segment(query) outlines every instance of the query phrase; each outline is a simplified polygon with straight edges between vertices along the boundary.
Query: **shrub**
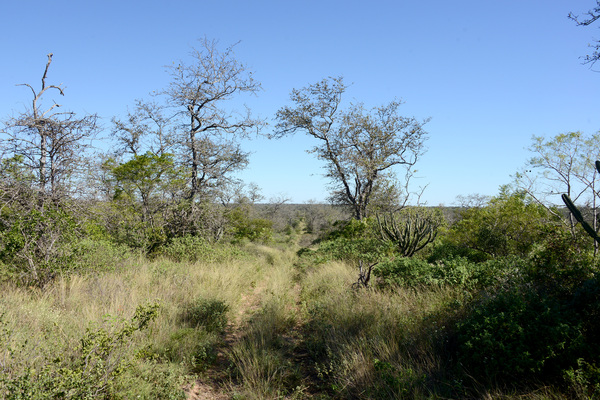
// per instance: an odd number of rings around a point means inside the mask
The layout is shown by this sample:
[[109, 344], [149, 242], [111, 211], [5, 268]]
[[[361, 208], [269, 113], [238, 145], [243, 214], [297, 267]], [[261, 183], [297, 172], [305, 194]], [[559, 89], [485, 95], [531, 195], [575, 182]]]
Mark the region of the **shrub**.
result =
[[379, 283], [383, 286], [394, 285], [411, 287], [426, 286], [459, 286], [469, 289], [474, 289], [492, 286], [502, 281], [503, 277], [510, 276], [510, 271], [517, 267], [513, 263], [519, 263], [519, 259], [499, 259], [481, 263], [474, 263], [463, 257], [453, 257], [433, 263], [414, 258], [400, 258], [380, 263], [374, 269], [373, 273], [380, 279]]
[[380, 279], [380, 285], [386, 285], [415, 286], [433, 283], [432, 269], [435, 266], [426, 262], [426, 261], [415, 258], [399, 258], [394, 260], [383, 262], [377, 265], [373, 270], [374, 275]]
[[168, 244], [157, 251], [156, 255], [163, 255], [176, 262], [216, 262], [243, 257], [247, 254], [236, 246], [216, 245], [209, 243], [205, 238], [189, 235], [186, 236], [174, 238]]
[[273, 222], [269, 220], [260, 218], [252, 218], [249, 214], [248, 208], [243, 207], [238, 207], [229, 214], [229, 219], [233, 229], [233, 236], [235, 240], [241, 240], [246, 239], [255, 242], [269, 243], [272, 239], [273, 231]]
[[410, 368], [401, 368], [389, 362], [375, 359], [374, 364], [373, 378], [374, 382], [368, 390], [374, 398], [407, 398], [411, 396], [418, 387], [422, 386], [425, 381], [426, 376], [417, 372]]
[[219, 342], [219, 338], [214, 334], [202, 329], [198, 329], [191, 327], [178, 329], [171, 334], [167, 342], [163, 344], [165, 347], [159, 347], [156, 352], [163, 359], [167, 360], [171, 363], [189, 366], [192, 371], [198, 372], [203, 371], [215, 362], [217, 357], [217, 346]]
[[345, 221], [341, 220], [337, 221], [333, 224], [334, 229], [328, 232], [317, 241], [329, 241], [343, 238], [345, 239], [374, 238], [379, 236], [379, 230], [376, 219], [370, 218], [364, 218], [366, 219], [359, 220], [353, 219]]
[[[42, 287], [48, 283], [56, 276], [73, 268], [73, 253], [71, 244], [79, 236], [77, 222], [73, 215], [64, 204], [56, 204], [38, 195], [40, 204], [34, 206], [36, 195], [29, 198], [23, 195], [24, 206], [4, 207], [0, 213], [0, 260], [10, 269], [9, 274], [23, 284]], [[28, 200], [31, 204], [25, 204]]]
[[[115, 398], [116, 389], [116, 379], [131, 367], [130, 361], [134, 354], [130, 350], [133, 334], [147, 327], [150, 322], [156, 318], [158, 310], [157, 304], [138, 307], [131, 320], [117, 320], [106, 316], [103, 326], [87, 328], [85, 335], [80, 340], [80, 345], [72, 355], [48, 354], [36, 369], [32, 361], [24, 366], [10, 364], [13, 361], [9, 358], [8, 365], [2, 364], [4, 370], [0, 377], [0, 394], [7, 399], [53, 399], [57, 398], [72, 399]], [[16, 355], [25, 346], [10, 344], [10, 333], [5, 329], [0, 332], [0, 342], [7, 347], [9, 357]]]
[[573, 363], [573, 352], [581, 341], [581, 327], [567, 307], [551, 297], [527, 288], [514, 287], [499, 292], [474, 304], [465, 318], [457, 323], [456, 328], [460, 361], [470, 374], [493, 381], [529, 378], [547, 378], [559, 375], [562, 368]]
[[121, 244], [116, 244], [107, 240], [97, 239], [84, 239], [73, 245], [74, 258], [73, 262], [74, 268], [79, 271], [96, 271], [96, 272], [113, 270], [124, 262], [128, 258], [132, 256], [130, 248]]
[[215, 253], [210, 244], [204, 239], [197, 236], [187, 235], [182, 237], [178, 237], [171, 240], [169, 244], [163, 247], [159, 252], [176, 262], [189, 262], [206, 261], [214, 259]]
[[389, 242], [383, 242], [377, 239], [364, 239], [360, 238], [356, 239], [339, 238], [334, 240], [330, 240], [322, 243], [316, 252], [316, 256], [322, 261], [329, 260], [339, 260], [354, 263], [361, 261], [373, 263], [386, 257], [391, 253], [392, 248]]
[[208, 299], [200, 297], [191, 304], [188, 307], [183, 316], [184, 321], [196, 328], [202, 326], [207, 332], [222, 332], [225, 328], [227, 324], [227, 313], [229, 310], [229, 306], [220, 300], [214, 299]]
[[564, 378], [573, 393], [577, 398], [588, 399], [595, 399], [600, 397], [600, 368], [593, 363], [588, 363], [583, 358], [577, 359], [577, 367], [566, 370], [564, 374]]
[[460, 257], [465, 258], [472, 262], [477, 263], [485, 261], [490, 258], [482, 252], [467, 247], [458, 243], [454, 243], [446, 237], [438, 237], [438, 239], [434, 242], [430, 248], [423, 250], [427, 253], [425, 257], [429, 263], [434, 263], [456, 257]]
[[531, 201], [522, 193], [509, 193], [505, 191], [495, 198], [491, 200], [487, 206], [470, 208], [462, 213], [462, 218], [450, 228], [446, 236], [447, 240], [460, 247], [466, 247], [491, 257], [502, 257], [514, 255], [524, 257], [528, 255], [534, 245], [542, 240], [549, 225], [553, 222], [553, 218], [544, 207]]

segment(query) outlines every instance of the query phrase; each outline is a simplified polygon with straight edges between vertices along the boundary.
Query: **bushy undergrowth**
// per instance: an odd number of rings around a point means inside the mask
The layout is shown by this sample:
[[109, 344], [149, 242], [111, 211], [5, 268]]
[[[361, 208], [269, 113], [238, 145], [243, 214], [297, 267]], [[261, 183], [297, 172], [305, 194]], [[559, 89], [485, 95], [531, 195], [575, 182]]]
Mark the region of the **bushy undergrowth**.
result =
[[[124, 268], [100, 268], [61, 277], [50, 283], [42, 290], [3, 283], [0, 308], [3, 312], [0, 345], [1, 398], [126, 398], [171, 399], [184, 398], [184, 386], [190, 382], [188, 375], [203, 371], [213, 366], [219, 349], [223, 345], [222, 332], [227, 323], [229, 310], [240, 310], [241, 294], [252, 290], [261, 274], [258, 269], [264, 258], [245, 256], [241, 259], [230, 259], [227, 264], [209, 263], [184, 264], [162, 259], [151, 261], [137, 255], [125, 260]], [[136, 324], [138, 317], [125, 319], [121, 316], [135, 314], [135, 304], [145, 302], [157, 298], [161, 305], [159, 312], [152, 311], [152, 324]], [[100, 246], [99, 256], [105, 251], [109, 260], [116, 255]], [[82, 364], [92, 365], [97, 365], [86, 373]]]
[[452, 291], [438, 288], [416, 291], [410, 289], [390, 291], [371, 290], [356, 292], [349, 290], [353, 277], [353, 269], [344, 264], [331, 263], [307, 273], [301, 299], [306, 303], [307, 321], [305, 328], [305, 347], [311, 358], [311, 369], [318, 379], [319, 389], [333, 398], [426, 398], [428, 392], [437, 390], [430, 380], [441, 370], [441, 357], [436, 360], [434, 334], [427, 329], [436, 325], [441, 330], [441, 321], [437, 314], [453, 296]]
[[227, 314], [229, 307], [223, 301], [215, 299], [198, 298], [188, 306], [183, 315], [184, 321], [195, 328], [202, 327], [209, 332], [221, 332], [225, 329], [227, 322]]
[[463, 319], [457, 322], [457, 338], [459, 345], [458, 355], [462, 363], [472, 375], [492, 381], [520, 381], [538, 378], [560, 377], [560, 371], [573, 364], [576, 359], [575, 355], [583, 350], [584, 342], [581, 322], [566, 305], [551, 297], [526, 288], [515, 287], [500, 292], [475, 304]]
[[273, 222], [270, 220], [262, 218], [251, 217], [249, 209], [246, 207], [238, 207], [231, 212], [228, 216], [231, 225], [232, 235], [235, 241], [243, 240], [245, 239], [253, 242], [268, 243], [272, 240], [273, 234]]
[[[556, 233], [528, 247], [529, 253], [492, 257], [441, 239], [417, 257], [401, 258], [389, 244], [375, 237], [368, 221], [349, 223], [296, 255], [292, 242], [265, 245], [244, 240], [235, 245], [209, 242], [198, 236], [175, 237], [148, 257], [99, 237], [71, 243], [76, 264], [40, 289], [5, 283], [0, 307], [4, 312], [0, 347], [1, 391], [10, 398], [160, 398], [171, 399], [182, 398], [184, 385], [192, 379], [217, 379], [221, 393], [238, 399], [513, 398], [596, 398], [600, 392], [600, 290], [596, 261], [585, 246], [571, 247], [570, 236]], [[156, 299], [162, 306], [143, 327], [135, 322], [135, 305]], [[373, 271], [377, 284], [353, 290], [359, 263], [377, 264]], [[97, 367], [84, 369], [86, 356]]]
[[595, 364], [600, 354], [600, 325], [597, 318], [600, 307], [600, 289], [594, 264], [586, 264], [580, 260], [567, 267], [564, 259], [559, 262], [550, 263], [547, 259], [542, 265], [538, 258], [534, 257], [504, 277], [500, 285], [488, 286], [476, 293], [471, 302], [465, 304], [454, 324], [453, 336], [457, 346], [457, 359], [470, 375], [483, 382], [503, 383], [512, 386], [527, 385], [534, 381], [558, 384], [567, 392], [595, 392], [594, 383], [600, 376], [594, 373]]
[[244, 253], [239, 247], [225, 244], [221, 245], [215, 245], [210, 243], [202, 237], [188, 235], [175, 238], [166, 245], [158, 250], [157, 254], [165, 256], [177, 262], [223, 262], [237, 258], [243, 257]]
[[182, 310], [180, 317], [180, 327], [172, 332], [163, 347], [157, 349], [157, 353], [164, 357], [171, 362], [186, 364], [195, 372], [204, 371], [216, 362], [217, 349], [222, 343], [221, 337], [228, 321], [227, 313], [230, 307], [220, 300], [199, 297]]
[[107, 240], [99, 239], [83, 239], [75, 244], [74, 249], [75, 256], [73, 261], [74, 269], [77, 271], [89, 272], [91, 271], [95, 272], [112, 271], [123, 265], [127, 260], [133, 256], [132, 250], [128, 246], [116, 244]]
[[2, 325], [0, 343], [4, 349], [3, 353], [0, 380], [0, 394], [4, 399], [105, 399], [120, 398], [123, 387], [137, 384], [138, 379], [154, 381], [154, 386], [150, 393], [172, 399], [182, 399], [183, 395], [177, 377], [171, 376], [169, 380], [164, 380], [165, 369], [146, 368], [146, 376], [138, 376], [131, 360], [138, 356], [137, 350], [132, 349], [133, 335], [147, 328], [157, 315], [158, 305], [139, 306], [131, 320], [120, 320], [106, 315], [101, 325], [88, 327], [85, 333], [79, 340], [79, 346], [75, 349], [62, 348], [48, 349], [37, 358], [32, 358], [26, 354], [27, 342], [15, 342], [9, 329]]
[[433, 263], [417, 258], [399, 258], [382, 262], [375, 267], [373, 272], [379, 279], [379, 287], [399, 286], [416, 288], [420, 287], [441, 286], [458, 287], [473, 291], [478, 289], [495, 287], [503, 284], [510, 280], [512, 282], [527, 269], [528, 261], [514, 256], [501, 259], [495, 259], [477, 263], [460, 256], [455, 256]]

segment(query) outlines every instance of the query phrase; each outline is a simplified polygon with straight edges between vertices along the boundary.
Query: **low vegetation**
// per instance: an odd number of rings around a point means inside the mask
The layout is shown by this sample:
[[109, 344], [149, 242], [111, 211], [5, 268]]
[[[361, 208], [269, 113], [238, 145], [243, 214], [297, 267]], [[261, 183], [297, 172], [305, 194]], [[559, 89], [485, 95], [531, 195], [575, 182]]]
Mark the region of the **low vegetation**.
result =
[[[504, 193], [479, 209], [465, 209], [460, 220], [445, 227], [436, 222], [437, 238], [411, 257], [405, 257], [373, 217], [329, 226], [309, 248], [299, 246], [305, 231], [302, 217], [281, 232], [273, 231], [266, 242], [260, 234], [240, 239], [239, 230], [231, 230], [229, 241], [214, 243], [197, 236], [176, 237], [146, 255], [112, 240], [87, 237], [72, 248], [71, 269], [61, 269], [40, 286], [5, 267], [0, 302], [0, 394], [7, 399], [85, 398], [92, 399], [158, 398], [163, 399], [212, 398], [252, 399], [517, 398], [589, 399], [600, 395], [599, 348], [600, 285], [593, 243], [582, 229], [575, 238], [543, 209], [536, 209], [543, 224], [522, 224], [523, 210], [529, 210], [526, 196]], [[501, 214], [502, 241], [484, 227]], [[363, 265], [373, 265], [371, 281], [363, 285], [356, 285]], [[513, 244], [510, 229], [518, 229], [519, 236]], [[252, 224], [238, 224], [252, 230]]]

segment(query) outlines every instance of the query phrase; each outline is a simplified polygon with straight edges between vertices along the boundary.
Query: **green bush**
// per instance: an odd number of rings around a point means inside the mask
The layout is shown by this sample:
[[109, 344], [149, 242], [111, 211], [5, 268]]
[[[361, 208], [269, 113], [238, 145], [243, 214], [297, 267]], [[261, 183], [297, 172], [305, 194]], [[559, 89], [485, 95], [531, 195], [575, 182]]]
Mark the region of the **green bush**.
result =
[[73, 260], [74, 269], [78, 271], [93, 271], [97, 272], [114, 270], [118, 266], [123, 264], [125, 260], [132, 256], [131, 249], [123, 244], [116, 244], [107, 240], [97, 239], [83, 239], [73, 246], [74, 255]]
[[269, 243], [272, 239], [273, 233], [273, 222], [269, 220], [260, 218], [252, 218], [249, 214], [249, 210], [244, 207], [239, 207], [234, 210], [228, 216], [232, 229], [233, 238], [238, 241], [246, 239], [255, 242]]
[[114, 399], [150, 399], [173, 400], [183, 400], [187, 398], [183, 388], [190, 381], [190, 377], [185, 376], [182, 367], [177, 365], [162, 364], [154, 360], [134, 363], [120, 375], [115, 383], [116, 389]]
[[43, 360], [31, 360], [20, 366], [19, 361], [10, 359], [19, 355], [19, 351], [24, 348], [24, 344], [15, 344], [10, 342], [10, 333], [6, 329], [0, 330], [0, 342], [8, 351], [8, 360], [4, 359], [2, 365], [3, 372], [0, 376], [0, 394], [6, 399], [101, 399], [117, 398], [118, 380], [131, 366], [134, 353], [131, 349], [132, 337], [135, 333], [146, 328], [157, 316], [158, 304], [139, 306], [131, 320], [117, 320], [108, 316], [101, 326], [87, 328], [85, 335], [81, 338], [79, 347], [71, 354], [42, 354]]
[[211, 245], [203, 238], [196, 236], [186, 235], [188, 236], [179, 237], [172, 239], [169, 244], [160, 249], [160, 253], [177, 262], [193, 262], [209, 260], [212, 261], [215, 257], [215, 252]]
[[380, 286], [396, 285], [409, 287], [428, 286], [458, 286], [468, 289], [474, 289], [494, 286], [506, 279], [520, 269], [518, 265], [526, 263], [520, 259], [500, 259], [492, 260], [482, 263], [474, 263], [463, 257], [453, 257], [432, 263], [416, 258], [400, 258], [382, 262], [375, 267], [373, 273], [378, 277]]
[[218, 336], [203, 329], [197, 329], [194, 327], [186, 327], [175, 330], [170, 336], [167, 342], [155, 349], [156, 353], [160, 358], [174, 364], [185, 365], [195, 372], [205, 371], [211, 365], [215, 363], [217, 356], [217, 346], [220, 341]]
[[400, 368], [389, 362], [376, 359], [374, 361], [374, 371], [373, 375], [374, 381], [368, 391], [374, 398], [382, 399], [385, 398], [409, 398], [414, 393], [415, 389], [422, 386], [426, 379], [425, 374], [420, 374], [409, 368]]
[[560, 376], [560, 371], [567, 366], [573, 364], [575, 351], [581, 347], [582, 335], [580, 323], [568, 307], [550, 296], [535, 291], [529, 288], [514, 287], [499, 292], [495, 295], [481, 300], [473, 305], [465, 317], [456, 324], [459, 360], [467, 371], [475, 377], [508, 382], [517, 379], [548, 378]]
[[191, 304], [187, 308], [183, 316], [184, 321], [196, 328], [202, 327], [208, 332], [222, 332], [225, 328], [227, 324], [227, 313], [229, 310], [229, 306], [220, 300], [214, 299], [198, 298]]
[[157, 250], [156, 255], [163, 255], [176, 262], [219, 262], [246, 256], [245, 252], [237, 247], [229, 245], [218, 245], [209, 243], [206, 239], [197, 236], [187, 235], [182, 237], [177, 237], [171, 240], [168, 244]]
[[379, 237], [380, 233], [379, 228], [377, 224], [377, 220], [373, 218], [364, 218], [366, 219], [359, 220], [353, 219], [336, 221], [333, 225], [333, 229], [324, 234], [321, 238], [318, 239], [318, 242], [326, 241], [330, 241], [338, 239], [363, 239]]
[[459, 247], [465, 247], [489, 257], [497, 257], [514, 256], [527, 257], [535, 244], [543, 240], [550, 226], [559, 225], [555, 218], [542, 206], [534, 202], [522, 193], [508, 193], [506, 190], [498, 196], [494, 198], [484, 207], [474, 207], [466, 210], [461, 214], [461, 219], [452, 226], [447, 233], [445, 239]]
[[299, 254], [315, 257], [315, 261], [320, 262], [331, 260], [339, 260], [354, 263], [361, 261], [369, 263], [374, 263], [385, 258], [393, 253], [393, 245], [388, 242], [384, 242], [378, 239], [372, 238], [355, 238], [353, 239], [340, 237], [333, 240], [329, 240], [321, 243], [317, 251], [313, 252], [309, 251], [303, 251]]
[[426, 258], [428, 262], [433, 263], [457, 257], [465, 258], [472, 262], [477, 263], [485, 261], [489, 259], [488, 256], [481, 252], [451, 241], [445, 237], [438, 237], [431, 247], [423, 251], [427, 254], [422, 258]]
[[39, 206], [36, 202], [36, 194], [29, 198], [23, 195], [23, 203], [32, 202], [21, 206], [4, 207], [0, 213], [0, 261], [4, 263], [8, 271], [5, 275], [12, 277], [22, 284], [43, 287], [58, 275], [73, 270], [73, 255], [72, 243], [79, 238], [78, 223], [65, 204], [56, 204], [39, 196]]
[[423, 260], [415, 258], [399, 258], [397, 259], [383, 262], [374, 267], [373, 273], [379, 280], [380, 285], [417, 286], [431, 284], [435, 281], [432, 271], [436, 266]]
[[566, 370], [564, 374], [564, 378], [573, 394], [576, 398], [587, 399], [595, 399], [600, 398], [600, 369], [596, 364], [586, 362], [583, 358], [577, 359], [577, 367]]

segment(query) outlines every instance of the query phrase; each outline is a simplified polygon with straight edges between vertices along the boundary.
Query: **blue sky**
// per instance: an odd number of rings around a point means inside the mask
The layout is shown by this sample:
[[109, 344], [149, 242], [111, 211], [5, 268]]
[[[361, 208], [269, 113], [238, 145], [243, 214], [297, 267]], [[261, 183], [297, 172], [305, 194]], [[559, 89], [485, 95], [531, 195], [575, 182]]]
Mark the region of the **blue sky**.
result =
[[[432, 119], [426, 126], [429, 133], [428, 150], [416, 166], [420, 185], [428, 185], [423, 197], [430, 205], [453, 204], [457, 195], [479, 194], [494, 195], [527, 160], [532, 135], [550, 137], [567, 131], [597, 132], [600, 128], [600, 75], [581, 63], [591, 41], [600, 38], [600, 26], [578, 27], [566, 17], [570, 11], [581, 15], [594, 6], [595, 0], [489, 0], [303, 1], [182, 1], [31, 1], [4, 1], [0, 7], [0, 119], [22, 110], [31, 93], [15, 84], [27, 82], [38, 86], [48, 53], [55, 53], [48, 82], [64, 84], [66, 97], [59, 100], [68, 109], [99, 114], [108, 132], [111, 117], [124, 115], [137, 98], [148, 98], [151, 91], [163, 89], [170, 79], [163, 66], [186, 59], [199, 38], [218, 39], [223, 48], [238, 41], [236, 57], [254, 71], [264, 90], [255, 98], [243, 99], [254, 112], [274, 124], [275, 111], [288, 103], [290, 89], [303, 87], [329, 76], [343, 75], [350, 86], [345, 99], [374, 107], [398, 97], [405, 102], [400, 111], [405, 115]], [[252, 151], [250, 166], [240, 178], [260, 185], [266, 198], [284, 194], [294, 202], [323, 201], [328, 195], [321, 162], [305, 152], [315, 143], [309, 138], [300, 135], [276, 141], [261, 139], [243, 142], [245, 150]]]

